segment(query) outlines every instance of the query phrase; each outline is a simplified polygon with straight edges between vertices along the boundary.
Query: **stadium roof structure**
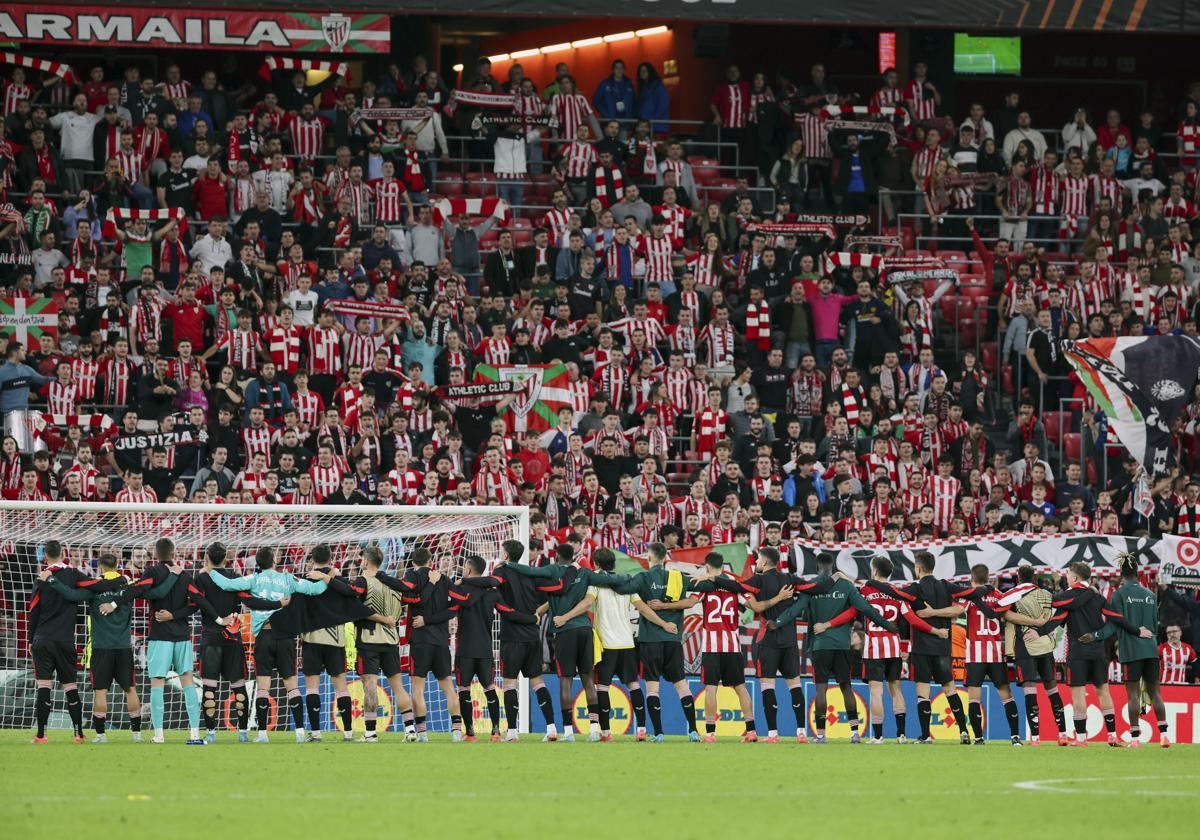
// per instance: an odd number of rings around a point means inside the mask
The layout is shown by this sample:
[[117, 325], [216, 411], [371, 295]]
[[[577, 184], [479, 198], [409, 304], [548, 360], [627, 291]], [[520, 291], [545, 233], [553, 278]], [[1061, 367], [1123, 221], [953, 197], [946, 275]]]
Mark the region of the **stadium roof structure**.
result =
[[[838, 25], [949, 27], [982, 30], [1032, 31], [1049, 30], [1174, 33], [1200, 33], [1200, 4], [1194, 0], [910, 0], [905, 4], [882, 3], [877, 0], [841, 0], [836, 4], [821, 0], [620, 0], [604, 3], [593, 0], [559, 0], [552, 5], [539, 0], [405, 0], [390, 4], [374, 0], [252, 0], [251, 4], [240, 0], [136, 0], [127, 5], [176, 9], [227, 8], [324, 12], [408, 14], [413, 13], [496, 15], [547, 17], [621, 17], [749, 22], [757, 21]], [[49, 0], [44, 7], [75, 4]]]

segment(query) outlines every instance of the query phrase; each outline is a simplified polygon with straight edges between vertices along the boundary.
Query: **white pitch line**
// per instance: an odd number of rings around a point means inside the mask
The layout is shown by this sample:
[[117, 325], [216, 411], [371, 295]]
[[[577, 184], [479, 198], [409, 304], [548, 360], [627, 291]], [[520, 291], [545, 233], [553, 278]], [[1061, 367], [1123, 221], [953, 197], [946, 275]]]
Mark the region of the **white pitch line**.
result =
[[1064, 794], [1115, 795], [1132, 795], [1162, 797], [1200, 797], [1200, 790], [1166, 790], [1151, 788], [1133, 788], [1124, 787], [1112, 788], [1078, 787], [1073, 785], [1098, 782], [1117, 783], [1154, 780], [1183, 779], [1200, 779], [1200, 775], [1148, 775], [1142, 776], [1108, 777], [1076, 777], [1029, 780], [1013, 783], [1013, 789], [1031, 792]]

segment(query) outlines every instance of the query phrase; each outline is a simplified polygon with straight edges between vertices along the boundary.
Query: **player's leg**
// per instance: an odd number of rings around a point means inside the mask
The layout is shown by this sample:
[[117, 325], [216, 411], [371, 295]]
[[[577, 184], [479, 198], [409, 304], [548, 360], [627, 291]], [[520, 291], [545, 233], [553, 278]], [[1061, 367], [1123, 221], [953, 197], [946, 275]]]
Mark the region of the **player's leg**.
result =
[[619, 667], [623, 655], [626, 651], [614, 649], [605, 649], [601, 655], [601, 660], [596, 666], [594, 673], [594, 683], [596, 698], [597, 719], [600, 731], [600, 740], [605, 741], [611, 740], [611, 709], [610, 690], [613, 679], [618, 675]]
[[868, 684], [869, 698], [869, 722], [874, 742], [882, 742], [883, 736], [883, 697], [884, 683], [880, 680], [870, 680]]
[[[255, 706], [257, 733], [255, 740], [258, 743], [265, 743], [269, 740], [267, 731], [270, 723], [271, 703], [270, 705], [271, 671], [256, 674], [255, 683], [256, 687]], [[260, 660], [256, 657], [256, 668], [263, 666]]]
[[74, 645], [68, 644], [55, 644], [56, 652], [55, 670], [64, 692], [67, 708], [72, 724], [74, 739], [76, 743], [83, 743], [82, 699], [77, 685], [77, 654]]
[[1097, 660], [1101, 667], [1101, 671], [1098, 676], [1094, 675], [1096, 680], [1095, 687], [1098, 700], [1104, 720], [1107, 734], [1107, 740], [1110, 746], [1118, 746], [1116, 731], [1116, 721], [1115, 708], [1108, 685], [1107, 676], [1107, 663]]
[[211, 743], [215, 742], [217, 725], [219, 680], [222, 663], [222, 654], [221, 647], [216, 645], [201, 646], [200, 655], [201, 716], [206, 735], [206, 742]]
[[1065, 746], [1069, 743], [1065, 715], [1065, 708], [1056, 677], [1056, 667], [1052, 654], [1047, 654], [1037, 659], [1037, 667], [1036, 673], [1046, 692], [1056, 723], [1058, 734], [1058, 742], [1059, 746]]
[[108, 688], [95, 688], [93, 695], [92, 727], [96, 734], [93, 743], [107, 743], [107, 738], [105, 734], [108, 710]]
[[308, 741], [320, 740], [321, 722], [320, 676], [323, 666], [321, 651], [315, 643], [301, 641], [301, 671], [304, 677], [304, 703], [308, 718]]
[[165, 741], [163, 732], [165, 708], [165, 681], [171, 665], [172, 642], [160, 640], [149, 640], [147, 644], [147, 667], [150, 678], [150, 695], [151, 723], [153, 730], [152, 743], [161, 743]]
[[986, 745], [983, 729], [982, 702], [981, 704], [983, 678], [986, 671], [986, 665], [982, 663], [970, 662], [967, 666], [967, 675], [966, 684], [968, 696], [968, 715], [970, 726], [974, 736], [974, 740], [977, 745]]
[[[239, 742], [249, 741], [248, 730], [250, 707], [247, 688], [248, 672], [244, 648], [242, 643], [223, 645], [221, 652], [221, 663], [220, 678], [228, 682], [232, 696], [235, 721]], [[218, 727], [220, 710], [220, 695], [218, 691]]]
[[[725, 686], [733, 689], [738, 699], [743, 718], [744, 730], [741, 739], [743, 743], [752, 743], [758, 741], [751, 697], [745, 685], [745, 658], [740, 652], [719, 653], [719, 682]], [[715, 713], [715, 696], [712, 707]]]
[[776, 742], [778, 738], [776, 687], [776, 679], [780, 665], [782, 649], [770, 647], [760, 646], [756, 651], [756, 663], [759, 681], [761, 701], [767, 733], [766, 742], [771, 743]]
[[802, 743], [807, 742], [806, 732], [807, 728], [804, 691], [800, 676], [797, 674], [786, 679], [785, 684], [788, 688], [790, 700], [796, 724], [796, 735], [797, 741]]
[[665, 678], [672, 682], [676, 690], [687, 725], [690, 740], [696, 742], [700, 740], [696, 723], [695, 699], [685, 678], [685, 672], [682, 643], [676, 642], [664, 643], [665, 660], [663, 665]]
[[941, 685], [943, 692], [958, 725], [961, 744], [970, 744], [970, 738], [968, 731], [968, 718], [955, 684], [949, 657], [938, 657], [934, 660], [936, 672], [935, 677]]
[[414, 724], [419, 739], [427, 740], [427, 725], [426, 721], [427, 709], [425, 698], [426, 675], [419, 676], [414, 671], [410, 676], [414, 715]]
[[888, 688], [891, 698], [893, 715], [896, 728], [897, 743], [907, 743], [906, 725], [907, 719], [906, 703], [901, 686], [900, 677], [902, 673], [903, 661], [898, 658], [889, 660], [885, 674]]
[[36, 692], [35, 707], [36, 728], [33, 744], [46, 743], [46, 729], [52, 709], [52, 691], [54, 671], [54, 659], [51, 651], [52, 645], [47, 642], [38, 641], [31, 644], [30, 651], [33, 662]]
[[1088, 673], [1087, 664], [1085, 660], [1068, 661], [1067, 668], [1071, 697], [1074, 734], [1074, 742], [1077, 746], [1086, 744], [1087, 734], [1087, 718], [1086, 689]]
[[124, 690], [124, 694], [131, 733], [133, 742], [142, 742], [141, 727], [141, 703], [140, 698], [135, 687], [131, 683], [130, 687]]
[[857, 706], [857, 697], [852, 688], [850, 678], [849, 651], [835, 651], [833, 675], [839, 686], [851, 730], [851, 743], [860, 743], [860, 727], [861, 723]]
[[585, 695], [585, 699], [588, 712], [589, 730], [589, 741], [598, 742], [601, 737], [601, 729], [599, 721], [599, 701], [594, 674], [594, 670], [584, 667], [580, 673], [580, 680]]
[[830, 675], [831, 651], [812, 651], [812, 661], [814, 685], [814, 704], [815, 712], [813, 722], [815, 730], [815, 743], [826, 743], [826, 718], [828, 682]]
[[200, 695], [197, 687], [194, 683], [193, 676], [195, 653], [191, 640], [172, 643], [172, 666], [177, 674], [184, 700], [185, 710], [189, 731], [188, 744], [202, 744], [199, 731], [200, 721]]
[[93, 688], [93, 707], [91, 724], [95, 734], [94, 743], [107, 743], [106, 730], [108, 707], [108, 691], [112, 681], [116, 651], [92, 649], [90, 660], [90, 675]]
[[[447, 661], [447, 674], [437, 680], [440, 689], [446, 698], [448, 712], [450, 716], [452, 733], [458, 733], [458, 737], [462, 738], [463, 726], [463, 715], [469, 713], [470, 700], [468, 695], [468, 709], [463, 709], [460, 704], [459, 697], [454, 688], [453, 682], [449, 675], [449, 661]], [[447, 649], [447, 660], [450, 655]]]
[[1003, 663], [992, 663], [991, 668], [991, 678], [1004, 707], [1006, 719], [1010, 730], [1010, 740], [1013, 745], [1021, 745], [1019, 733], [1019, 723], [1020, 717], [1015, 698], [1009, 684], [1007, 666]]
[[297, 675], [293, 673], [281, 678], [286, 692], [288, 706], [293, 722], [296, 740], [301, 743], [305, 738], [305, 712], [304, 701], [300, 692]]
[[501, 713], [499, 693], [494, 678], [494, 669], [489, 660], [488, 667], [489, 678], [483, 685], [489, 720], [491, 726], [490, 741], [495, 742], [501, 740], [501, 733], [500, 729]]
[[743, 675], [742, 682], [733, 687], [738, 698], [741, 711], [743, 716], [744, 726], [743, 741], [757, 741], [756, 725], [752, 700], [744, 681]]
[[[378, 676], [376, 672], [368, 672], [361, 663], [359, 669], [363, 698], [363, 710], [364, 734], [360, 741], [365, 742], [374, 742], [378, 739], [376, 729], [377, 725], [379, 703], [378, 692]], [[360, 656], [360, 663], [364, 660]]]
[[[336, 710], [342, 726], [344, 740], [352, 740], [351, 732], [353, 723], [351, 698], [350, 698], [345, 665], [340, 673], [335, 673], [330, 677], [334, 692]], [[345, 650], [341, 649], [342, 662], [345, 663]]]
[[463, 657], [459, 657], [456, 663], [453, 682], [456, 690], [455, 694], [462, 718], [463, 724], [463, 732], [467, 740], [475, 741], [473, 702], [471, 696], [471, 688], [475, 667], [473, 660]]
[[[1171, 744], [1168, 732], [1168, 726], [1165, 706], [1161, 694], [1159, 664], [1157, 659], [1140, 660], [1142, 666], [1141, 677], [1156, 717], [1160, 740], [1160, 746], [1168, 748]], [[1138, 721], [1138, 717], [1132, 717], [1130, 721]]]
[[[546, 736], [552, 740], [557, 737], [557, 728], [555, 722], [555, 714], [552, 695], [541, 674], [539, 666], [538, 676], [529, 677], [541, 713], [544, 721]], [[509, 715], [509, 740], [516, 740], [517, 736], [518, 721], [519, 683], [517, 678], [506, 682], [506, 710]]]

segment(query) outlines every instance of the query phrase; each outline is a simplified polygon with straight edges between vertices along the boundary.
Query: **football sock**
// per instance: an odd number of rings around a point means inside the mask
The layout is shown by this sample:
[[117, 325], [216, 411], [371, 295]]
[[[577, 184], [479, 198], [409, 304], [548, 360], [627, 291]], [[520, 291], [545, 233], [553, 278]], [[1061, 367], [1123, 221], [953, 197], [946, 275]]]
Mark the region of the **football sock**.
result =
[[1106, 731], [1107, 730], [1108, 734], [1115, 734], [1116, 730], [1116, 720], [1115, 713], [1110, 711], [1103, 714]]
[[504, 709], [507, 726], [508, 731], [515, 731], [519, 725], [519, 692], [515, 689], [506, 689], [504, 693]]
[[270, 703], [264, 692], [260, 696], [256, 696], [255, 704], [257, 728], [259, 732], [266, 733], [269, 724], [270, 714]]
[[[151, 717], [152, 725], [156, 733], [160, 732], [163, 728], [164, 712], [164, 707], [165, 703], [164, 698], [165, 686], [160, 686], [156, 687], [152, 686], [150, 692]], [[265, 697], [262, 702], [266, 702]]]
[[715, 734], [716, 726], [716, 722], [712, 720], [706, 720], [705, 727], [707, 734]]
[[414, 715], [414, 723], [416, 731], [419, 733], [427, 731], [426, 722], [426, 716], [422, 715]]
[[979, 739], [983, 738], [982, 707], [981, 703], [973, 701], [969, 703], [969, 718], [970, 726], [975, 738]]
[[1019, 734], [1019, 713], [1015, 699], [1011, 698], [1003, 704], [1008, 722], [1011, 736], [1016, 738]]
[[336, 697], [335, 703], [342, 725], [343, 732], [348, 733], [352, 731], [353, 722], [352, 707], [351, 699], [348, 693], [339, 693]]
[[489, 718], [493, 732], [498, 732], [500, 725], [500, 703], [498, 693], [495, 688], [485, 690], [485, 695]]
[[647, 698], [647, 708], [651, 724], [656, 734], [663, 734], [661, 718], [661, 703], [658, 695], [649, 695]]
[[1024, 692], [1026, 719], [1028, 730], [1028, 737], [1040, 737], [1040, 712], [1036, 693], [1036, 689]]
[[142, 723], [140, 709], [138, 711], [129, 713], [129, 724], [132, 732], [140, 732]]
[[101, 714], [93, 713], [92, 718], [92, 728], [98, 735], [102, 735], [105, 733], [106, 721], [106, 714]]
[[196, 730], [197, 735], [200, 722], [200, 698], [198, 692], [198, 686], [194, 684], [182, 687], [186, 716], [190, 730]]
[[636, 727], [643, 730], [646, 728], [646, 706], [644, 693], [640, 686], [635, 684], [629, 691], [635, 717]]
[[1168, 730], [1168, 726], [1167, 722], [1163, 721], [1159, 721], [1157, 725], [1159, 733], [1165, 735]]
[[858, 732], [860, 727], [860, 722], [858, 715], [856, 696], [851, 689], [847, 686], [842, 692], [849, 724], [852, 732]]
[[965, 712], [963, 708], [961, 699], [956, 692], [948, 697], [948, 703], [958, 725], [960, 733], [965, 733], [967, 730], [967, 720]]
[[560, 711], [560, 720], [564, 733], [572, 731], [574, 718], [573, 714], [573, 710], [569, 705], [565, 705]]
[[543, 684], [536, 689], [536, 694], [538, 705], [546, 725], [553, 726], [555, 721], [555, 717], [553, 703], [551, 694], [548, 688]]
[[320, 696], [316, 691], [306, 694], [305, 698], [308, 715], [309, 727], [309, 732], [319, 732], [321, 728], [321, 701]]
[[767, 728], [769, 734], [775, 734], [777, 731], [777, 707], [776, 692], [774, 688], [767, 688], [762, 690], [762, 698], [764, 715]]
[[37, 733], [37, 738], [44, 738], [49, 717], [52, 709], [51, 690], [49, 687], [38, 687], [36, 691], [36, 711]]
[[400, 714], [402, 723], [406, 731], [415, 731], [415, 718], [412, 708], [411, 708], [401, 710]]
[[458, 694], [460, 709], [465, 713], [462, 717], [465, 727], [465, 733], [469, 736], [474, 736], [474, 719], [473, 708], [470, 689], [463, 689], [459, 688]]
[[918, 698], [918, 715], [922, 738], [926, 739], [930, 737], [931, 714], [932, 710], [930, 701], [928, 699]]
[[598, 720], [601, 731], [605, 733], [610, 732], [610, 714], [611, 710], [610, 703], [611, 699], [608, 690], [597, 690], [597, 700]]
[[304, 705], [298, 689], [292, 689], [288, 691], [287, 700], [293, 721], [296, 730], [303, 730], [305, 725], [304, 716]]
[[461, 714], [459, 715], [451, 715], [451, 731], [463, 731], [464, 722]]
[[375, 733], [377, 724], [377, 712], [368, 712], [370, 711], [364, 713], [364, 727], [367, 735], [371, 735]]
[[217, 726], [216, 709], [216, 685], [211, 681], [206, 682], [202, 680], [202, 686], [201, 688], [203, 697], [202, 701], [201, 714], [203, 723], [206, 730], [211, 731], [215, 731]]
[[906, 712], [895, 712], [894, 715], [896, 726], [896, 732], [897, 736], [901, 736], [906, 735]]
[[1074, 718], [1074, 727], [1077, 738], [1086, 738], [1086, 731], [1087, 727], [1086, 722], [1086, 714], [1083, 716], [1078, 716]]
[[791, 703], [798, 733], [803, 733], [805, 729], [804, 691], [802, 686], [794, 686], [790, 690]]
[[248, 727], [249, 713], [249, 704], [248, 695], [245, 686], [241, 685], [234, 688], [234, 695], [237, 718], [237, 727], [239, 731], [246, 731]]
[[689, 694], [685, 694], [681, 699], [681, 703], [684, 714], [687, 721], [689, 733], [697, 731], [696, 722], [696, 714], [694, 698]]
[[1049, 699], [1059, 733], [1063, 736], [1068, 735], [1065, 717], [1065, 711], [1062, 699], [1056, 688], [1048, 688]]
[[82, 736], [82, 702], [77, 688], [73, 688], [65, 692], [66, 702], [67, 708], [72, 722], [74, 733], [78, 736]]
[[873, 721], [871, 725], [873, 737], [876, 739], [882, 739], [883, 735], [883, 723], [878, 723]]

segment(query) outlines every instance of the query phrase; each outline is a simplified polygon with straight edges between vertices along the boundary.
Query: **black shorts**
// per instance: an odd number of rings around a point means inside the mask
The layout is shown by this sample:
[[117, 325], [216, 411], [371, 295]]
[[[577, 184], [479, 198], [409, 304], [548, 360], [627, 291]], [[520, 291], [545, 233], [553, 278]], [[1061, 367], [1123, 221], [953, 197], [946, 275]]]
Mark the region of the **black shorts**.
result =
[[222, 679], [230, 683], [246, 680], [247, 671], [244, 648], [240, 642], [235, 644], [212, 644], [201, 647], [200, 654], [200, 671], [202, 679], [218, 681]]
[[845, 650], [818, 650], [812, 652], [814, 683], [827, 683], [832, 676], [838, 685], [848, 684], [850, 680], [850, 667], [849, 652]]
[[411, 675], [415, 677], [426, 678], [431, 671], [434, 675], [435, 679], [440, 680], [450, 677], [452, 670], [450, 650], [448, 646], [428, 644], [412, 644], [410, 648]]
[[788, 647], [775, 647], [759, 646], [756, 650], [755, 654], [758, 676], [763, 679], [774, 680], [778, 675], [786, 679], [792, 679], [800, 676], [800, 663], [799, 650], [795, 645]]
[[70, 643], [42, 640], [31, 642], [32, 656], [35, 678], [41, 680], [51, 680], [56, 677], [61, 684], [75, 683], [77, 679], [78, 660], [75, 645]]
[[271, 628], [261, 630], [256, 640], [254, 651], [256, 676], [270, 676], [273, 671], [278, 673], [281, 679], [296, 676], [297, 641], [296, 636], [278, 637]]
[[1018, 658], [1015, 663], [1018, 680], [1021, 684], [1040, 683], [1049, 686], [1056, 685], [1056, 674], [1053, 654], [1048, 653], [1040, 656]]
[[1148, 686], [1158, 684], [1160, 679], [1159, 660], [1147, 658], [1121, 663], [1122, 676], [1125, 683], [1135, 683], [1141, 680]]
[[636, 686], [639, 673], [637, 648], [624, 648], [622, 649], [603, 649], [600, 662], [595, 665], [595, 680], [598, 685], [612, 685], [614, 678], [618, 679], [627, 687]]
[[309, 642], [301, 642], [303, 673], [307, 676], [318, 676], [323, 670], [331, 676], [344, 674], [347, 669], [345, 647]]
[[916, 653], [911, 653], [910, 658], [910, 668], [913, 681], [919, 683], [929, 683], [943, 685], [953, 683], [954, 679], [950, 656]]
[[402, 673], [400, 653], [398, 645], [381, 645], [359, 644], [357, 648], [358, 657], [356, 671], [360, 676], [371, 675], [376, 676], [381, 673], [388, 679]]
[[554, 648], [556, 671], [559, 677], [572, 678], [579, 674], [589, 675], [593, 672], [595, 663], [594, 656], [593, 629], [589, 627], [565, 630], [559, 630], [554, 637]]
[[708, 686], [723, 685], [727, 687], [735, 687], [745, 684], [745, 658], [743, 654], [730, 652], [720, 653], [702, 653], [701, 668], [701, 680], [703, 685]]
[[997, 687], [1008, 686], [1009, 682], [1007, 664], [1003, 662], [979, 663], [971, 662], [966, 664], [966, 687], [981, 687], [985, 679], [990, 680]]
[[1103, 659], [1068, 659], [1067, 666], [1068, 686], [1075, 687], [1089, 685], [1098, 686], [1108, 684], [1108, 662]]
[[638, 652], [642, 678], [649, 681], [665, 680], [674, 684], [684, 679], [683, 647], [680, 642], [665, 641], [661, 642], [639, 642]]
[[864, 679], [869, 682], [894, 682], [900, 679], [902, 672], [903, 660], [897, 656], [879, 659], [868, 659], [863, 661], [863, 667]]
[[108, 649], [95, 649], [91, 651], [90, 668], [93, 689], [108, 690], [114, 679], [123, 691], [135, 686], [134, 658], [132, 648]]
[[455, 662], [454, 668], [456, 684], [461, 689], [470, 687], [472, 679], [477, 679], [482, 687], [486, 689], [491, 687], [494, 682], [494, 660], [492, 656], [482, 657], [468, 657], [458, 656]]
[[539, 677], [543, 674], [542, 645], [540, 641], [534, 642], [500, 641], [500, 660], [501, 672], [504, 679], [516, 679], [522, 675], [528, 678]]

